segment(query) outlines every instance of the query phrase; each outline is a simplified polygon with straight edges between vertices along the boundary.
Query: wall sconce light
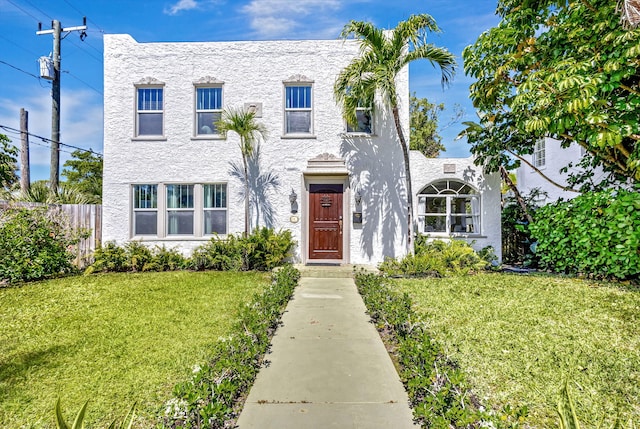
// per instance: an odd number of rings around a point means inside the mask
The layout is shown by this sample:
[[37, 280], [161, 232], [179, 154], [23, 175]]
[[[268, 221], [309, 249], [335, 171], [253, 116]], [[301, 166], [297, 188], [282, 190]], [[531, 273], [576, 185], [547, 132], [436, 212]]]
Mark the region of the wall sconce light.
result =
[[297, 194], [296, 194], [294, 189], [292, 188], [291, 194], [289, 195], [289, 199], [291, 206], [291, 213], [297, 213], [298, 209], [297, 198]]
[[358, 190], [355, 195], [355, 202], [358, 207], [361, 204], [362, 200], [362, 196], [359, 190]]

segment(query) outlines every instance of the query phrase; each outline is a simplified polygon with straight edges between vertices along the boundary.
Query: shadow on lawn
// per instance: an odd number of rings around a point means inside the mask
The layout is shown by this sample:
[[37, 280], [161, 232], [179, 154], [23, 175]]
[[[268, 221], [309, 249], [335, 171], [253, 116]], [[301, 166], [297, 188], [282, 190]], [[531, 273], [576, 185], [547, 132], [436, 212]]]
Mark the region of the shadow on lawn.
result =
[[42, 350], [26, 352], [4, 359], [0, 363], [0, 400], [3, 400], [11, 394], [10, 389], [22, 384], [20, 382], [26, 375], [37, 367], [49, 365], [52, 358], [61, 353], [66, 348], [61, 345], [57, 345]]

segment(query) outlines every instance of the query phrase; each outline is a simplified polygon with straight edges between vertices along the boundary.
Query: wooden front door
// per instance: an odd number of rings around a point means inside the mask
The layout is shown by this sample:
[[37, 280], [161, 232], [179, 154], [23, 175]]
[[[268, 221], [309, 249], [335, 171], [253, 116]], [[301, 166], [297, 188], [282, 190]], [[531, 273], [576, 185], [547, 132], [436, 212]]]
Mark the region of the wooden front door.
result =
[[309, 222], [310, 226], [309, 237], [309, 259], [339, 260], [343, 258], [343, 185], [331, 184], [327, 185], [315, 184], [310, 184], [309, 195]]

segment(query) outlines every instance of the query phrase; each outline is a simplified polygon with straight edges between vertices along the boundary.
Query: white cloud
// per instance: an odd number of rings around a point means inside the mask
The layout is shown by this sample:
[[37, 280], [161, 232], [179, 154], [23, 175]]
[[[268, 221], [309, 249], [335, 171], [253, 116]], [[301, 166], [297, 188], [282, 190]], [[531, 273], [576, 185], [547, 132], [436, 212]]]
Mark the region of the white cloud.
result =
[[182, 11], [190, 10], [198, 8], [200, 4], [194, 0], [180, 0], [172, 6], [164, 9], [164, 13], [170, 15], [175, 15]]
[[253, 0], [242, 8], [242, 12], [249, 16], [251, 28], [261, 37], [266, 38], [285, 36], [289, 37], [296, 36], [292, 33], [301, 29], [308, 29], [314, 25], [321, 24], [323, 29], [330, 28], [334, 29], [337, 25], [327, 24], [327, 19], [333, 16], [335, 12], [343, 7], [345, 2], [337, 0], [299, 0], [295, 1], [285, 0]]

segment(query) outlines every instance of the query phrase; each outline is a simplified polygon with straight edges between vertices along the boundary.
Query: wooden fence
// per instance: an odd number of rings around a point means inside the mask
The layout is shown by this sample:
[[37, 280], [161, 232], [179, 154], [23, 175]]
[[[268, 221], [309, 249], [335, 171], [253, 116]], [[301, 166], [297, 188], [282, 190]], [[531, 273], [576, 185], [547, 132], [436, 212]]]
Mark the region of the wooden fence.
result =
[[14, 202], [0, 201], [0, 209], [5, 209], [9, 207], [24, 207], [28, 208], [41, 207], [47, 207], [49, 211], [58, 211], [65, 214], [68, 218], [71, 229], [75, 231], [89, 231], [89, 236], [85, 239], [81, 239], [77, 246], [77, 254], [74, 262], [77, 267], [82, 268], [91, 263], [93, 253], [97, 247], [101, 245], [102, 227], [102, 206], [90, 204], [81, 205], [65, 204], [53, 204], [31, 203]]

